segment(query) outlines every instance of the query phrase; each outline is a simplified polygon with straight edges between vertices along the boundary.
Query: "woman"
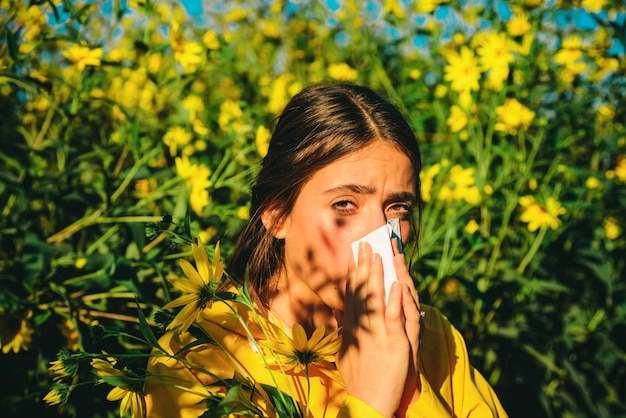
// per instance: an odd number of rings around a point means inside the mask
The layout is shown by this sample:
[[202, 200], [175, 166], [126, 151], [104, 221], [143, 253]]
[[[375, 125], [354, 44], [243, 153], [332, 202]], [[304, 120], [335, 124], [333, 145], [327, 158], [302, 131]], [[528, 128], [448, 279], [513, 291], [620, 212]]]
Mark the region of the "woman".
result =
[[[343, 84], [311, 86], [295, 96], [287, 105], [279, 119], [252, 191], [251, 218], [236, 246], [229, 271], [240, 284], [246, 278], [262, 315], [276, 335], [293, 335], [294, 341], [302, 340], [302, 328], [312, 340], [302, 350], [314, 351], [306, 360], [294, 354], [286, 362], [301, 363], [299, 368], [272, 368], [258, 359], [281, 349], [275, 342], [262, 342], [275, 338], [259, 331], [252, 316], [243, 309], [238, 313], [245, 321], [232, 321], [232, 305], [215, 303], [202, 314], [196, 326], [211, 337], [214, 343], [195, 345], [189, 332], [166, 334], [160, 341], [166, 351], [184, 356], [184, 361], [155, 357], [148, 366], [150, 374], [175, 376], [170, 385], [146, 383], [148, 416], [181, 417], [200, 416], [208, 407], [202, 395], [210, 384], [242, 373], [258, 386], [273, 385], [290, 396], [312, 417], [427, 417], [507, 416], [493, 391], [483, 377], [470, 365], [462, 337], [437, 310], [421, 305], [401, 253], [395, 247], [393, 263], [398, 277], [385, 301], [381, 258], [365, 243], [359, 244], [356, 268], [350, 244], [393, 218], [400, 219], [403, 245], [409, 241], [413, 209], [419, 209], [421, 159], [415, 136], [398, 110], [367, 88]], [[249, 395], [265, 416], [280, 415], [264, 397]], [[341, 349], [329, 360], [322, 344]], [[243, 330], [241, 324], [250, 324], [250, 331]], [[322, 333], [330, 336], [320, 342]]]

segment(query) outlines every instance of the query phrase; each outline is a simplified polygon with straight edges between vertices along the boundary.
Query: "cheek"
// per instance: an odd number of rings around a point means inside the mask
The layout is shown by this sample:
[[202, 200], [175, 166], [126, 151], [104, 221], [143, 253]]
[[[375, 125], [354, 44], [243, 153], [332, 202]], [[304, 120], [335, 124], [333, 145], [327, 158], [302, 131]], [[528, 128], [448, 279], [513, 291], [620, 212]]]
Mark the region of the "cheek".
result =
[[401, 233], [401, 237], [403, 245], [406, 245], [409, 239], [411, 230], [411, 222], [407, 220], [403, 220], [405, 221], [401, 221], [400, 225]]

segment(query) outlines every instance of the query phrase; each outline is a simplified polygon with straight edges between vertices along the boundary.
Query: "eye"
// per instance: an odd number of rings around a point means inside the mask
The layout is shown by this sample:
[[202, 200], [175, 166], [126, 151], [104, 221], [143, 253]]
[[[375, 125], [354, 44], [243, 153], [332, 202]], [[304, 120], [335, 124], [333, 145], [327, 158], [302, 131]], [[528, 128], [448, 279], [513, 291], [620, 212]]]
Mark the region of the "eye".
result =
[[406, 203], [394, 203], [387, 207], [386, 211], [388, 219], [394, 218], [398, 218], [402, 220], [406, 220], [410, 219], [412, 215], [414, 210], [413, 205]]
[[345, 199], [336, 202], [332, 204], [332, 207], [335, 211], [341, 215], [349, 215], [355, 212], [356, 210], [356, 204], [350, 200]]

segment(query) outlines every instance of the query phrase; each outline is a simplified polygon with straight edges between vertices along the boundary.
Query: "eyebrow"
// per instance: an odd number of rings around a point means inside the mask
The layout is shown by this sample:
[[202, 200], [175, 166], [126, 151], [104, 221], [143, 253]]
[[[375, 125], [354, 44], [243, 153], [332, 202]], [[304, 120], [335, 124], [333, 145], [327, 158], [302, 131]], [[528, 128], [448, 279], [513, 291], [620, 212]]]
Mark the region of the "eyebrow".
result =
[[[376, 188], [364, 185], [354, 184], [345, 184], [325, 190], [323, 193], [326, 194], [331, 194], [341, 192], [350, 192], [358, 194], [373, 194], [376, 192]], [[396, 192], [398, 193], [393, 193], [385, 199], [385, 202], [402, 201], [407, 201], [413, 204], [417, 203], [417, 198], [415, 194], [410, 192]]]
[[376, 192], [376, 188], [364, 185], [354, 184], [343, 184], [338, 186], [328, 189], [323, 192], [325, 194], [331, 194], [339, 192], [350, 192], [358, 194], [373, 194]]

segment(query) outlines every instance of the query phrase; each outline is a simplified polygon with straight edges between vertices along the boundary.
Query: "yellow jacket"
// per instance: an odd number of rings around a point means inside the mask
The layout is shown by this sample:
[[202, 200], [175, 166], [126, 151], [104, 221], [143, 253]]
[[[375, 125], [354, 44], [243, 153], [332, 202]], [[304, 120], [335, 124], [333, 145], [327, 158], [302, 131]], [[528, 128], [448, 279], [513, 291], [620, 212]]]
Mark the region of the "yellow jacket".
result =
[[[190, 332], [180, 334], [175, 331], [168, 332], [158, 341], [162, 348], [171, 354], [177, 353], [177, 359], [161, 355], [155, 350], [148, 366], [149, 375], [146, 381], [146, 398], [147, 416], [151, 418], [195, 418], [207, 411], [203, 400], [210, 390], [217, 391], [218, 387], [208, 386], [219, 378], [232, 379], [235, 371], [259, 383], [277, 387], [297, 401], [304, 411], [308, 392], [309, 416], [314, 418], [325, 417], [383, 417], [378, 412], [359, 399], [347, 395], [340, 375], [333, 364], [311, 363], [309, 367], [309, 389], [304, 371], [289, 370], [285, 373], [264, 363], [257, 344], [249, 339], [263, 339], [262, 332], [256, 324], [259, 318], [242, 306], [234, 305], [249, 330], [249, 334], [225, 303], [213, 303], [212, 308], [204, 311], [193, 336]], [[415, 403], [409, 406], [406, 416], [411, 418], [426, 417], [508, 417], [493, 390], [481, 374], [470, 365], [467, 350], [462, 336], [437, 309], [422, 305], [422, 309], [426, 312], [423, 340], [420, 346], [420, 361], [421, 395]], [[257, 396], [253, 402], [269, 417], [276, 417], [276, 413]], [[192, 344], [203, 331], [213, 339], [213, 343]]]

